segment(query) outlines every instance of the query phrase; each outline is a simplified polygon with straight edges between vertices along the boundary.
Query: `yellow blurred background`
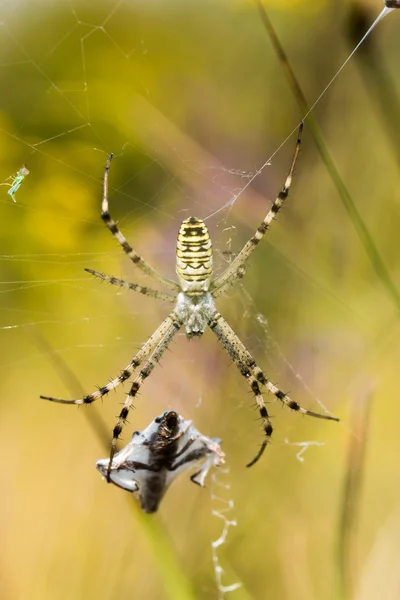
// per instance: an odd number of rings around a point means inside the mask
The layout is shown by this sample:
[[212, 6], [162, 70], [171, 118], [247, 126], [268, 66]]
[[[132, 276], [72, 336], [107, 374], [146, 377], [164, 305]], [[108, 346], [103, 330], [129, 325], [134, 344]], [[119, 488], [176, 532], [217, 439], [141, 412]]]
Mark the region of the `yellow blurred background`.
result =
[[[211, 513], [223, 505], [214, 495], [234, 503], [226, 518], [237, 521], [218, 551], [224, 585], [241, 582], [242, 587], [225, 595], [234, 599], [305, 600], [399, 598], [400, 485], [398, 419], [399, 308], [373, 265], [322, 161], [306, 121], [302, 149], [288, 203], [254, 255], [244, 281], [218, 301], [218, 307], [270, 378], [306, 408], [340, 416], [340, 424], [300, 417], [267, 398], [274, 425], [273, 442], [255, 468], [246, 469], [263, 436], [248, 386], [210, 332], [189, 343], [181, 332], [142, 389], [123, 435], [123, 442], [169, 407], [178, 411], [204, 434], [222, 438], [228, 470], [208, 479], [206, 490], [192, 485], [186, 472], [173, 484], [156, 515], [141, 515], [128, 494], [103, 482], [94, 465], [104, 455], [125, 391], [114, 392], [97, 405], [79, 409], [40, 401], [39, 394], [67, 397], [90, 392], [117, 375], [168, 313], [169, 305], [100, 283], [83, 271], [84, 266], [140, 283], [144, 282], [100, 220], [101, 183], [107, 152], [116, 154], [110, 172], [110, 211], [136, 250], [163, 274], [174, 278], [176, 236], [181, 220], [192, 215], [207, 219], [219, 272], [255, 231], [284, 181], [295, 142], [294, 135], [274, 154], [302, 117], [253, 1], [134, 2], [130, 1], [2, 2], [1, 44], [0, 181], [5, 183], [25, 162], [30, 172], [13, 200], [1, 186], [1, 398], [0, 443], [2, 460], [0, 597], [9, 600], [218, 598], [210, 543], [220, 536], [224, 522]], [[395, 286], [400, 290], [400, 162], [399, 158], [400, 10], [381, 22], [362, 51], [353, 58], [313, 111], [341, 176]], [[319, 95], [381, 9], [380, 1], [278, 1], [264, 3], [310, 105]], [[273, 159], [242, 193], [256, 171], [274, 153]], [[106, 439], [94, 428], [100, 418]], [[80, 383], [70, 384], [69, 368]]]

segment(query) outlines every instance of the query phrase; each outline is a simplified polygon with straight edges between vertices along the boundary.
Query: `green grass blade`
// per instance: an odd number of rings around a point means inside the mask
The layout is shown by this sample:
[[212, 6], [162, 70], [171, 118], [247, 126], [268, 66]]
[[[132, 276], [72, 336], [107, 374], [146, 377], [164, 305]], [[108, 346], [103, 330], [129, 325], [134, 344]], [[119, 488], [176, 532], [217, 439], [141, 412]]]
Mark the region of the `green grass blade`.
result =
[[349, 600], [353, 597], [356, 569], [357, 529], [360, 513], [361, 497], [364, 472], [371, 402], [373, 391], [372, 387], [362, 391], [360, 396], [354, 401], [348, 439], [347, 464], [340, 509], [339, 524], [337, 532], [336, 565], [336, 584], [335, 597], [339, 600]]
[[[149, 544], [164, 585], [165, 597], [174, 600], [196, 600], [196, 596], [189, 580], [180, 565], [173, 546], [160, 522], [155, 515], [147, 515], [142, 512], [135, 499], [126, 494], [129, 507], [136, 521], [140, 523]], [[72, 395], [78, 397], [85, 394], [78, 379], [62, 358], [54, 350], [48, 341], [39, 334], [34, 334], [34, 341], [50, 362]], [[89, 425], [107, 453], [109, 452], [109, 434], [106, 426], [96, 407], [92, 407], [90, 411], [85, 410], [81, 411], [86, 419]]]
[[307, 115], [307, 122], [321, 157], [329, 173], [363, 246], [375, 271], [400, 313], [400, 295], [382, 258], [379, 253], [371, 235], [355, 205], [351, 196], [341, 177], [333, 159], [328, 149], [321, 131], [314, 117], [310, 114], [308, 105], [299, 83], [292, 69], [287, 56], [274, 29], [261, 0], [255, 0], [259, 10], [261, 19], [281, 63], [291, 88], [303, 115]]

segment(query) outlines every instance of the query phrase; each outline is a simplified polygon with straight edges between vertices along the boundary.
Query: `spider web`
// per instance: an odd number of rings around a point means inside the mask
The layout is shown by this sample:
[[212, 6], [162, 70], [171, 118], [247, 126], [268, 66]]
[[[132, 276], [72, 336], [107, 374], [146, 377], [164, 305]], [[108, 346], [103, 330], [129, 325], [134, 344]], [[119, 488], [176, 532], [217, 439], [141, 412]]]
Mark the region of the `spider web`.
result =
[[[2, 88], [8, 100], [0, 117], [1, 181], [5, 183], [25, 162], [30, 171], [12, 201], [5, 187], [0, 187], [3, 222], [1, 344], [5, 351], [0, 362], [3, 384], [3, 441], [6, 449], [13, 442], [8, 431], [11, 423], [19, 422], [18, 444], [23, 455], [33, 443], [32, 422], [42, 443], [31, 451], [52, 477], [80, 461], [75, 476], [87, 485], [88, 467], [101, 453], [93, 439], [80, 443], [88, 429], [76, 413], [38, 403], [39, 393], [71, 396], [50, 362], [55, 356], [64, 360], [87, 392], [122, 369], [169, 309], [161, 304], [100, 285], [83, 274], [85, 266], [141, 283], [100, 221], [101, 177], [108, 152], [115, 152], [110, 177], [110, 209], [136, 250], [167, 276], [174, 277], [176, 232], [182, 219], [193, 214], [206, 220], [211, 232], [219, 271], [229, 263], [266, 213], [266, 198], [272, 201], [283, 182], [300, 118], [282, 81], [276, 81], [276, 92], [265, 102], [265, 73], [275, 81], [270, 48], [263, 54], [249, 51], [241, 63], [238, 58], [250, 39], [254, 14], [241, 21], [232, 16], [232, 30], [221, 28], [220, 37], [204, 49], [204, 28], [194, 35], [188, 11], [175, 27], [169, 12], [156, 1], [147, 7], [114, 0], [92, 6], [88, 3], [4, 2], [0, 28]], [[370, 307], [359, 308], [356, 296], [338, 291], [328, 277], [323, 277], [313, 251], [322, 235], [309, 228], [305, 253], [298, 257], [297, 225], [308, 219], [301, 206], [290, 202], [253, 264], [245, 283], [221, 302], [221, 310], [268, 374], [309, 409], [334, 412], [338, 389], [344, 389], [368, 359], [373, 340], [391, 324], [392, 315], [372, 328]], [[175, 408], [207, 435], [221, 436], [231, 469], [241, 470], [262, 437], [248, 408], [252, 404], [244, 384], [236, 389], [238, 377], [212, 338], [187, 349], [182, 335], [145, 387], [124, 437], [128, 440], [132, 428], [141, 428], [166, 408]], [[295, 465], [330, 446], [330, 429], [310, 440], [310, 427], [279, 411], [274, 403], [274, 452], [279, 451]], [[336, 323], [351, 330], [348, 353], [357, 356], [357, 366], [343, 370], [337, 342], [326, 330], [321, 340], [316, 310], [336, 314]], [[315, 82], [313, 107], [321, 115], [346, 93], [349, 80], [345, 71], [335, 84]], [[301, 173], [295, 176], [293, 198], [306, 196], [315, 175], [306, 176], [312, 145], [305, 139]], [[309, 328], [294, 324], [280, 308], [290, 287], [294, 298], [286, 310], [297, 310], [296, 296], [307, 298], [301, 309]], [[109, 399], [98, 409], [107, 427], [111, 429], [122, 393]], [[208, 373], [220, 373], [234, 383], [214, 391]], [[212, 553], [220, 594], [234, 590], [220, 582], [221, 565]], [[345, 231], [348, 226], [342, 215], [332, 209], [325, 218], [337, 220]], [[231, 58], [226, 55], [233, 29], [237, 46]], [[193, 62], [200, 74], [190, 82], [185, 77]], [[333, 74], [340, 62], [321, 58]], [[259, 285], [266, 272], [267, 296], [259, 294]], [[94, 500], [95, 470], [86, 494]], [[319, 194], [330, 182], [318, 173]], [[337, 111], [341, 127], [354, 122]], [[193, 106], [184, 120], [180, 113], [182, 106]], [[250, 413], [240, 430], [238, 414]], [[20, 378], [31, 383], [21, 393]], [[233, 107], [232, 90], [241, 95]], [[271, 135], [266, 135], [275, 119], [278, 123]], [[234, 506], [240, 527], [239, 500]], [[230, 563], [232, 550], [220, 559]], [[47, 443], [52, 447], [51, 458], [46, 453]], [[218, 85], [227, 89], [219, 97]], [[115, 494], [109, 502], [115, 511]], [[227, 516], [223, 526], [235, 521]], [[295, 14], [290, 16], [294, 32]], [[267, 110], [264, 120], [257, 117]]]

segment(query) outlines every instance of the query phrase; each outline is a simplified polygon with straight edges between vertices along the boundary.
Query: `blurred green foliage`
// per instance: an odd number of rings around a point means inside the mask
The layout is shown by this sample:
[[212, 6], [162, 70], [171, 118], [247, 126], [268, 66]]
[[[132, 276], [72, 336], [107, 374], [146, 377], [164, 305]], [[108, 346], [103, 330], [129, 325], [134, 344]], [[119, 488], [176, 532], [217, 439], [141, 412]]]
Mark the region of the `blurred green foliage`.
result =
[[[316, 397], [343, 421], [338, 425], [299, 417], [271, 402], [275, 439], [258, 465], [248, 471], [244, 465], [254, 455], [262, 436], [247, 386], [210, 333], [189, 343], [181, 334], [145, 385], [125, 433], [125, 440], [166, 408], [175, 408], [206, 434], [222, 438], [230, 473], [217, 473], [219, 482], [231, 485], [198, 489], [183, 475], [168, 492], [157, 516], [142, 516], [125, 493], [103, 483], [93, 464], [107, 452], [88, 421], [100, 415], [110, 433], [124, 396], [122, 389], [86, 411], [39, 401], [39, 393], [68, 397], [72, 394], [54, 366], [54, 356], [65, 361], [87, 393], [119, 373], [167, 313], [169, 306], [99, 284], [83, 271], [84, 266], [144, 283], [100, 221], [101, 179], [108, 151], [116, 153], [110, 174], [110, 209], [134, 247], [165, 275], [174, 276], [175, 240], [181, 219], [193, 214], [208, 220], [219, 270], [254, 232], [283, 183], [295, 140], [291, 137], [244, 193], [238, 193], [302, 118], [253, 2], [109, 2], [24, 2], [4, 4], [0, 31], [2, 99], [0, 117], [1, 183], [26, 163], [30, 173], [12, 201], [4, 185], [1, 192], [1, 402], [0, 439], [3, 460], [1, 598], [39, 600], [133, 598], [218, 598], [209, 544], [220, 536], [223, 523], [210, 512], [219, 505], [209, 491], [235, 502], [229, 517], [238, 523], [218, 552], [226, 583], [243, 582], [232, 598], [295, 600], [397, 598], [400, 523], [397, 419], [398, 314], [365, 253], [306, 126], [302, 151], [288, 204], [255, 255], [244, 281], [217, 304], [269, 377], [307, 408], [320, 410]], [[390, 132], [399, 109], [399, 15], [395, 11], [375, 29], [369, 49], [374, 70], [366, 77], [355, 56], [314, 111], [332, 157], [397, 289], [399, 285], [399, 165]], [[355, 43], [347, 37], [356, 8], [370, 24], [382, 7], [379, 2], [280, 1], [264, 3], [310, 105], [336, 72]], [[336, 588], [340, 563], [336, 549], [347, 500], [343, 483], [352, 469], [353, 439], [365, 442], [359, 498], [351, 526], [350, 588]], [[381, 70], [392, 96], [376, 95], [373, 76]], [[367, 431], [356, 427], [369, 396], [371, 404]], [[296, 456], [304, 440], [325, 444], [308, 448], [299, 461]]]

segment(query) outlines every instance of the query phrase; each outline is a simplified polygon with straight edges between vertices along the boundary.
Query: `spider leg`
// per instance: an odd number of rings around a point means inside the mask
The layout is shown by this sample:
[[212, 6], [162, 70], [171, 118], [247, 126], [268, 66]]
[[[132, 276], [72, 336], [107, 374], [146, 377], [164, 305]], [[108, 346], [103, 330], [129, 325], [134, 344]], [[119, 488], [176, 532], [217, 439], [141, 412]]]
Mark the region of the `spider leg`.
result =
[[117, 447], [117, 443], [126, 421], [130, 410], [133, 405], [134, 399], [138, 393], [144, 381], [151, 373], [155, 366], [158, 362], [174, 336], [180, 329], [182, 322], [176, 316], [173, 311], [164, 322], [166, 325], [162, 333], [160, 333], [152, 346], [152, 352], [132, 384], [116, 423], [113, 432], [109, 462], [107, 470], [107, 480], [109, 481], [110, 474], [112, 469], [112, 463]]
[[259, 384], [252, 372], [252, 367], [256, 363], [234, 332], [220, 314], [216, 312], [208, 324], [241, 373], [246, 379], [251, 389], [255, 396], [263, 426], [265, 438], [259, 451], [254, 459], [247, 464], [248, 467], [252, 465], [259, 460], [271, 438], [273, 431], [272, 425]]
[[290, 169], [284, 185], [271, 207], [268, 213], [254, 234], [226, 270], [213, 281], [210, 291], [214, 298], [220, 295], [237, 280], [243, 277], [247, 262], [254, 250], [265, 234], [271, 223], [280, 209], [288, 195], [290, 188], [295, 167], [298, 158], [301, 142], [303, 123], [301, 123], [299, 128], [297, 141]]
[[108, 174], [113, 154], [110, 154], [107, 161], [104, 174], [102, 210], [101, 217], [103, 221], [122, 247], [124, 251], [133, 263], [145, 273], [168, 288], [175, 291], [181, 291], [177, 283], [169, 279], [164, 277], [160, 274], [143, 259], [136, 252], [130, 245], [123, 234], [119, 230], [117, 225], [110, 215], [108, 208]]
[[300, 404], [292, 399], [285, 393], [283, 392], [271, 382], [267, 379], [261, 369], [257, 365], [256, 364], [252, 370], [256, 378], [261, 384], [265, 385], [270, 392], [278, 399], [292, 410], [299, 413], [317, 418], [339, 422], [340, 419], [331, 415], [318, 413], [311, 411], [300, 406]]
[[144, 345], [118, 377], [112, 380], [107, 384], [94, 392], [82, 398], [69, 400], [41, 395], [40, 398], [54, 402], [65, 404], [74, 404], [78, 405], [85, 404], [89, 404], [101, 398], [130, 378], [135, 370], [142, 362], [148, 358], [157, 346], [165, 337], [169, 335], [171, 328], [175, 328], [175, 319], [172, 312], [163, 322], [160, 326]]
[[273, 429], [260, 388], [260, 384], [265, 386], [274, 396], [293, 410], [309, 416], [328, 420], [339, 421], [339, 419], [330, 415], [325, 415], [313, 412], [303, 408], [295, 401], [268, 380], [247, 349], [233, 330], [217, 311], [210, 321], [209, 325], [229, 355], [249, 384], [256, 398], [266, 437], [257, 455], [247, 466], [251, 466], [258, 461], [265, 449], [270, 439]]
[[157, 299], [164, 300], [169, 302], [174, 303], [176, 299], [175, 297], [169, 294], [157, 291], [150, 288], [141, 286], [137, 284], [131, 283], [115, 277], [104, 274], [88, 268], [83, 269], [89, 273], [96, 277], [113, 285], [126, 288]]

